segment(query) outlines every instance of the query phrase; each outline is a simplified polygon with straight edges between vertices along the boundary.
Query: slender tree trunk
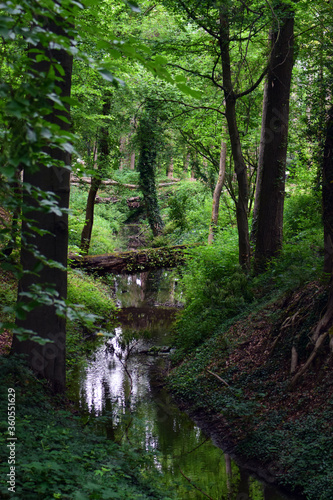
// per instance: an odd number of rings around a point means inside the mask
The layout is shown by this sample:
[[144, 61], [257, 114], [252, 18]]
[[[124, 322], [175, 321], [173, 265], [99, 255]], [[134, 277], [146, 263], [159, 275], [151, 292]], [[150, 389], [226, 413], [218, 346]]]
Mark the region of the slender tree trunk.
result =
[[101, 178], [96, 177], [92, 177], [87, 201], [85, 217], [85, 223], [81, 235], [81, 240], [80, 249], [81, 253], [87, 255], [89, 251], [91, 239], [94, 219], [94, 211], [95, 199], [99, 188], [101, 184]]
[[[100, 136], [96, 144], [94, 159], [94, 167], [96, 170], [96, 176], [92, 177], [87, 201], [85, 219], [85, 223], [82, 231], [80, 249], [82, 254], [88, 254], [90, 246], [94, 219], [94, 208], [96, 196], [99, 188], [102, 182], [103, 168], [108, 159], [109, 153], [109, 135], [107, 127], [103, 126], [100, 131]], [[111, 107], [110, 97], [106, 97], [103, 107], [103, 115], [108, 116], [110, 112], [110, 105]], [[98, 149], [97, 143], [99, 147]]]
[[258, 214], [261, 188], [263, 168], [263, 155], [266, 137], [265, 128], [265, 123], [267, 111], [267, 107], [268, 99], [267, 95], [268, 91], [268, 83], [267, 78], [265, 81], [263, 98], [262, 113], [261, 135], [260, 139], [259, 152], [258, 164], [257, 173], [255, 194], [255, 198], [253, 211], [252, 224], [250, 239], [251, 246], [254, 246], [256, 241], [257, 223]]
[[281, 250], [283, 234], [283, 216], [285, 181], [285, 172], [288, 138], [289, 105], [290, 89], [293, 65], [293, 45], [294, 13], [285, 6], [285, 14], [279, 25], [272, 34], [272, 51], [269, 71], [267, 78], [267, 86], [266, 103], [264, 107], [265, 114], [263, 121], [265, 138], [262, 150], [262, 175], [258, 198], [259, 206], [258, 211], [255, 256], [255, 267], [258, 273], [264, 269], [267, 262]]
[[168, 169], [167, 177], [170, 179], [173, 179], [174, 165], [173, 161], [173, 157], [171, 157], [170, 163]]
[[183, 170], [186, 177], [187, 177], [189, 164], [190, 160], [190, 153], [186, 153], [186, 150], [185, 152], [184, 161], [184, 165]]
[[225, 110], [232, 153], [238, 185], [238, 197], [236, 205], [236, 211], [239, 245], [239, 262], [244, 270], [249, 270], [250, 266], [250, 250], [248, 220], [248, 201], [249, 195], [247, 173], [246, 165], [243, 157], [236, 115], [236, 100], [232, 82], [231, 72], [230, 53], [229, 24], [227, 13], [224, 14], [221, 7], [220, 16], [220, 36], [219, 40], [222, 63], [223, 83], [225, 99]]
[[125, 153], [126, 145], [126, 137], [121, 137], [120, 140], [120, 144], [119, 148], [120, 152], [120, 157], [119, 170], [122, 171], [126, 163]]
[[131, 154], [130, 163], [130, 168], [131, 170], [135, 170], [135, 153], [134, 150]]
[[[23, 210], [21, 262], [24, 271], [18, 286], [18, 302], [27, 304], [30, 300], [24, 295], [31, 292], [33, 287], [40, 286], [41, 290], [53, 286], [58, 299], [67, 299], [67, 270], [68, 224], [68, 215], [66, 210], [59, 213], [42, 210], [28, 189], [23, 194]], [[35, 332], [39, 337], [51, 341], [42, 345], [31, 340], [23, 340], [19, 333], [13, 336], [12, 352], [26, 355], [29, 364], [36, 373], [49, 380], [54, 391], [59, 392], [65, 390], [66, 372], [65, 343], [66, 339], [66, 319], [58, 315], [55, 307], [53, 303], [38, 306], [26, 313], [25, 317], [17, 320], [17, 327]], [[37, 172], [26, 168], [24, 172], [24, 183], [46, 192], [51, 192], [56, 195], [59, 209], [67, 209], [69, 203], [70, 171], [58, 164], [70, 165], [70, 154], [57, 148], [43, 150], [55, 162], [52, 166], [40, 164]], [[61, 90], [61, 97], [70, 96], [72, 64], [72, 57], [64, 50], [46, 48], [40, 45], [36, 47], [49, 58], [57, 61], [64, 70], [64, 76], [56, 71], [57, 85]], [[69, 130], [69, 107], [66, 113], [54, 108], [52, 113], [45, 117], [47, 121], [58, 126], [65, 132]], [[51, 34], [67, 36], [62, 27], [65, 21], [61, 19], [58, 26], [53, 20], [48, 20], [45, 29]], [[38, 63], [33, 62], [32, 71], [49, 75], [50, 62], [46, 60]], [[48, 260], [52, 260], [59, 264], [58, 268], [44, 264], [40, 271], [40, 260], [36, 251]], [[38, 230], [47, 230], [47, 235], [31, 230], [31, 218]], [[64, 115], [66, 122], [60, 119], [60, 115]]]
[[226, 143], [222, 139], [221, 148], [219, 168], [219, 173], [213, 196], [212, 215], [210, 227], [209, 229], [208, 244], [212, 244], [214, 239], [214, 232], [216, 231], [218, 219], [220, 198], [224, 182], [225, 177], [226, 165], [226, 153], [227, 147]]

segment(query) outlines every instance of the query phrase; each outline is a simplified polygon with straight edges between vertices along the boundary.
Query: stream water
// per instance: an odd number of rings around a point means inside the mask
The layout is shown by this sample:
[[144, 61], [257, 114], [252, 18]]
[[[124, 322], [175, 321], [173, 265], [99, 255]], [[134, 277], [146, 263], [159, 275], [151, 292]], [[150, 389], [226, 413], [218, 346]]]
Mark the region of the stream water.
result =
[[[114, 277], [114, 287], [120, 311], [119, 326], [115, 328], [114, 337], [99, 343], [85, 366], [78, 367], [72, 379], [70, 394], [87, 420], [98, 414], [102, 432], [117, 442], [128, 440], [132, 446], [145, 448], [153, 453], [156, 467], [163, 471], [166, 483], [176, 488], [179, 499], [202, 500], [209, 498], [216, 500], [281, 500], [287, 498], [274, 488], [261, 482], [250, 476], [216, 446], [186, 414], [182, 412], [158, 381], [156, 375], [165, 365], [170, 338], [170, 327], [181, 305], [181, 298], [177, 285], [177, 271], [158, 270], [136, 275]], [[160, 346], [158, 355], [155, 346]]]

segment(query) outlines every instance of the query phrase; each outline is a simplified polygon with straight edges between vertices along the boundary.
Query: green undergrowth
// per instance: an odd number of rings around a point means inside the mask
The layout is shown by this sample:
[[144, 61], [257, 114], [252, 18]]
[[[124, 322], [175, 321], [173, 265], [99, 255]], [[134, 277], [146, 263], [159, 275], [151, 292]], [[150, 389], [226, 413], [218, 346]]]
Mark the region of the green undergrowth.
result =
[[[118, 203], [96, 204], [94, 208], [94, 220], [89, 254], [95, 255], [97, 254], [110, 253], [118, 249], [124, 248], [125, 243], [119, 235], [121, 229], [124, 222], [130, 215], [130, 211], [126, 203], [126, 198], [120, 197]], [[82, 230], [84, 225], [86, 206], [88, 194], [87, 188], [78, 188], [73, 186], [71, 189], [70, 206], [71, 211], [69, 217], [69, 250], [75, 252], [79, 251]], [[114, 192], [110, 194], [102, 192], [101, 197], [114, 196]]]
[[[289, 387], [291, 350], [296, 338], [299, 363], [304, 363], [309, 356], [308, 335], [318, 320], [327, 302], [327, 292], [323, 291], [312, 301], [318, 285], [309, 283], [305, 304], [300, 291], [293, 294], [289, 300], [280, 300], [264, 308], [259, 308], [247, 318], [226, 322], [224, 331], [217, 332], [189, 354], [173, 369], [168, 380], [169, 388], [176, 397], [186, 403], [194, 413], [203, 411], [207, 417], [212, 414], [222, 416], [226, 435], [230, 435], [235, 445], [234, 453], [246, 461], [254, 459], [276, 478], [277, 483], [295, 492], [304, 494], [307, 500], [331, 500], [333, 496], [333, 433], [331, 423], [333, 419], [333, 393], [331, 377], [333, 366], [332, 357], [324, 353], [292, 392]], [[295, 310], [300, 315], [295, 334], [291, 320], [288, 328], [282, 328], [288, 318], [295, 317]], [[261, 333], [262, 324], [268, 317], [271, 328]], [[279, 340], [269, 355], [264, 355], [265, 349], [272, 348], [275, 339]]]
[[[164, 234], [164, 241], [170, 244], [199, 243], [205, 243], [207, 240], [211, 217], [212, 205], [212, 195], [210, 189], [198, 181], [185, 180], [169, 188], [159, 195], [159, 198], [162, 211], [162, 216], [165, 223]], [[230, 201], [228, 195], [224, 195], [221, 200], [221, 206], [218, 224], [218, 233], [224, 228], [234, 225], [234, 221], [231, 217], [226, 205]]]
[[[165, 500], [172, 498], [161, 485], [161, 477], [154, 466], [154, 455], [139, 449], [134, 450], [124, 445], [120, 446], [96, 434], [89, 426], [82, 426], [79, 419], [71, 414], [65, 407], [65, 401], [48, 393], [47, 387], [33, 377], [28, 369], [16, 358], [9, 359], [0, 357], [0, 428], [0, 497], [15, 500], [43, 500], [60, 499], [64, 500], [119, 499], [144, 500], [148, 499]], [[11, 456], [8, 446], [8, 423], [6, 419], [9, 389], [15, 393], [15, 449]], [[15, 476], [15, 492], [8, 490], [7, 476], [10, 465], [8, 461], [9, 455]]]
[[222, 334], [230, 320], [246, 315], [254, 310], [320, 276], [323, 264], [323, 233], [318, 202], [314, 196], [305, 194], [297, 198], [288, 200], [285, 221], [287, 237], [279, 256], [271, 261], [264, 272], [258, 276], [244, 273], [238, 263], [237, 227], [230, 226], [216, 236], [214, 244], [195, 248], [189, 251], [191, 256], [184, 271], [181, 283], [185, 300], [185, 308], [176, 325], [175, 345], [178, 349], [178, 360], [207, 339], [216, 334]]
[[[96, 333], [107, 331], [111, 332], [114, 328], [116, 324], [116, 313], [117, 309], [114, 301], [111, 295], [110, 288], [98, 277], [86, 274], [82, 271], [69, 269], [68, 274], [68, 301], [73, 305], [78, 307], [79, 315], [75, 314], [74, 318], [67, 319], [66, 332], [66, 346], [67, 366], [70, 370], [78, 361], [82, 357], [90, 351], [96, 341]], [[12, 309], [15, 304], [17, 296], [17, 280], [12, 274], [0, 269], [0, 280], [1, 284], [0, 293], [0, 322], [13, 322], [14, 320]]]
[[[66, 342], [67, 366], [70, 367], [77, 363], [79, 357], [86, 354], [91, 349], [92, 345], [96, 340], [95, 334], [101, 331], [111, 331], [114, 327], [116, 323], [115, 317], [117, 309], [108, 286], [99, 278], [95, 276], [89, 275], [80, 270], [69, 270], [68, 275], [68, 298], [71, 303], [80, 305], [82, 312], [82, 320], [78, 319], [67, 321], [67, 338]], [[88, 321], [92, 314], [95, 318], [95, 321]]]
[[333, 361], [325, 354], [293, 392], [289, 390], [291, 353], [292, 347], [296, 346], [299, 364], [304, 363], [310, 354], [309, 335], [324, 312], [327, 301], [327, 291], [321, 282], [323, 259], [323, 239], [319, 201], [314, 194], [301, 193], [286, 201], [285, 224], [285, 240], [281, 254], [270, 263], [261, 275], [245, 274], [239, 267], [237, 260], [237, 234], [235, 228], [229, 227], [216, 237], [214, 245], [193, 249], [181, 281], [186, 306], [175, 324], [175, 352], [172, 359], [173, 369], [168, 379], [168, 386], [175, 396], [187, 404], [195, 412], [222, 416], [227, 431], [236, 444], [235, 452], [247, 459], [256, 459], [277, 478], [278, 483], [298, 492], [303, 492], [309, 500], [332, 500], [333, 435], [331, 423], [333, 418], [333, 393], [330, 375]]
[[11, 307], [15, 303], [17, 296], [17, 281], [15, 277], [11, 273], [4, 270], [2, 266], [0, 266], [0, 307], [0, 322], [9, 322], [14, 321], [14, 316], [12, 312], [9, 314], [6, 310], [7, 307]]

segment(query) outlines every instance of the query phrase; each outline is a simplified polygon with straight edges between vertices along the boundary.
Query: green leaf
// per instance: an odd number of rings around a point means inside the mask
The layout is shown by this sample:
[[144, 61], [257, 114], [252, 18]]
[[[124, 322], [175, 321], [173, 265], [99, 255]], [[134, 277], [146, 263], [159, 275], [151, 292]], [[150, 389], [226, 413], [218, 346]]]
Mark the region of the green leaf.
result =
[[114, 78], [113, 74], [109, 71], [105, 69], [98, 69], [99, 72], [104, 79], [110, 82], [114, 83]]
[[37, 137], [36, 133], [33, 129], [29, 128], [27, 130], [26, 137], [28, 141], [29, 142], [33, 143], [37, 141]]
[[75, 152], [75, 149], [72, 144], [68, 143], [69, 142], [65, 142], [61, 144], [62, 149], [63, 149], [69, 153], [71, 154]]
[[177, 83], [177, 87], [184, 93], [188, 95], [197, 99], [201, 99], [202, 95], [202, 93], [201, 91], [197, 91], [184, 84], [180, 83]]
[[62, 115], [57, 115], [55, 116], [66, 123], [70, 124], [71, 123], [66, 116]]
[[162, 56], [158, 55], [155, 58], [154, 62], [160, 65], [166, 65], [168, 62], [166, 58]]
[[49, 93], [48, 95], [47, 93], [47, 97], [51, 100], [56, 103], [63, 109], [64, 106], [63, 103], [57, 94], [53, 93]]
[[182, 75], [176, 75], [174, 79], [175, 79], [175, 81], [180, 83], [184, 83], [186, 82], [186, 78]]

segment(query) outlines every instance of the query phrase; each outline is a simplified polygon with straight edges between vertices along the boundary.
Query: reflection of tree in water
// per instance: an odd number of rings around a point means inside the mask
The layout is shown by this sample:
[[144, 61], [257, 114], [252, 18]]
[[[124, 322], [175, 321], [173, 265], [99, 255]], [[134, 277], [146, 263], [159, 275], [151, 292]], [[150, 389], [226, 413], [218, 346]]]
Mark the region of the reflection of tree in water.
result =
[[175, 320], [178, 310], [170, 308], [152, 308], [147, 306], [145, 307], [128, 307], [119, 311], [118, 315], [118, 319], [121, 323], [124, 329], [129, 329], [133, 331], [138, 330], [163, 328], [165, 331], [171, 324]]
[[163, 269], [158, 269], [156, 270], [152, 270], [145, 273], [141, 273], [140, 277], [141, 281], [141, 300], [146, 303], [155, 302], [157, 294], [160, 288], [161, 283], [163, 275]]
[[115, 279], [115, 287], [121, 306], [125, 308], [129, 306], [134, 307], [141, 307], [145, 305], [153, 306], [165, 304], [169, 305], [181, 305], [177, 298], [177, 293], [178, 271], [167, 271], [164, 269], [157, 269], [138, 274], [117, 276]]
[[106, 431], [106, 435], [108, 439], [115, 440], [114, 423], [113, 411], [114, 411], [112, 399], [108, 382], [104, 377], [102, 381], [103, 394], [102, 403], [101, 416], [107, 417], [103, 424]]

